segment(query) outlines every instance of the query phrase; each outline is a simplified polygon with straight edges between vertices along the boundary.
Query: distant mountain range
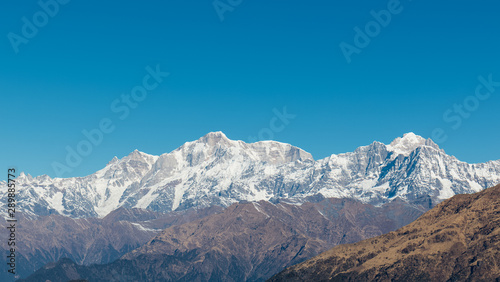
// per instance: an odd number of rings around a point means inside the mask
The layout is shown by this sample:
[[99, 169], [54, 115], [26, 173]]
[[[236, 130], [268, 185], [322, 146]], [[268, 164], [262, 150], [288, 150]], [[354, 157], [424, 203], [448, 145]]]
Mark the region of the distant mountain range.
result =
[[500, 185], [472, 195], [458, 195], [440, 204], [412, 223], [396, 231], [353, 244], [339, 245], [307, 261], [287, 269], [269, 280], [273, 282], [284, 281], [290, 282], [299, 281], [500, 281]]
[[[182, 224], [221, 212], [223, 208], [214, 206], [209, 208], [195, 210], [193, 209], [165, 214], [139, 209], [130, 209], [120, 208], [110, 213], [105, 218], [84, 218], [76, 219], [56, 214], [45, 216], [40, 216], [35, 219], [25, 217], [21, 214], [17, 214], [17, 227], [16, 258], [17, 264], [16, 271], [17, 277], [26, 277], [47, 263], [57, 261], [62, 258], [68, 258], [77, 263], [86, 265], [98, 263], [108, 263], [137, 248], [148, 242], [153, 237], [168, 227]], [[0, 281], [12, 281], [13, 275], [4, 271], [0, 271]], [[0, 252], [8, 254], [7, 244], [0, 244]], [[7, 243], [8, 233], [2, 231], [0, 238]], [[1, 256], [0, 264], [6, 265], [6, 256]], [[8, 226], [7, 222], [3, 221], [3, 226]]]
[[[52, 178], [45, 176], [32, 177], [23, 173], [17, 178], [20, 211], [32, 218], [53, 214], [58, 214], [75, 218], [104, 217], [118, 208], [139, 208], [162, 213], [178, 210], [209, 207], [215, 205], [227, 207], [240, 201], [274, 201], [286, 199], [300, 203], [308, 197], [321, 194], [325, 197], [350, 198], [376, 205], [387, 203], [398, 197], [408, 202], [428, 208], [456, 194], [473, 193], [500, 183], [500, 161], [491, 161], [480, 164], [468, 164], [448, 155], [431, 140], [409, 133], [387, 145], [377, 142], [358, 148], [354, 152], [336, 155], [315, 161], [310, 154], [292, 145], [271, 141], [265, 141], [249, 144], [228, 139], [222, 132], [212, 132], [195, 141], [186, 143], [172, 152], [157, 156], [135, 151], [122, 159], [114, 158], [102, 169], [86, 177]], [[7, 194], [3, 193], [0, 197], [5, 203]]]
[[[299, 263], [320, 253], [335, 245], [354, 242], [392, 231], [411, 222], [421, 215], [422, 211], [399, 199], [378, 208], [352, 199], [328, 199], [316, 197], [307, 199], [312, 201], [299, 205], [284, 202], [272, 203], [267, 201], [235, 203], [220, 213], [215, 213], [200, 219], [174, 225], [166, 229], [140, 247], [127, 253], [120, 259], [106, 264], [80, 265], [69, 259], [62, 259], [55, 263], [47, 264], [24, 281], [64, 281], [84, 279], [90, 281], [263, 281], [286, 267]], [[102, 243], [94, 248], [101, 257], [107, 245]], [[117, 237], [117, 243], [110, 240], [106, 244], [121, 245]], [[125, 221], [114, 224], [126, 225]], [[126, 230], [122, 227], [118, 230]]]

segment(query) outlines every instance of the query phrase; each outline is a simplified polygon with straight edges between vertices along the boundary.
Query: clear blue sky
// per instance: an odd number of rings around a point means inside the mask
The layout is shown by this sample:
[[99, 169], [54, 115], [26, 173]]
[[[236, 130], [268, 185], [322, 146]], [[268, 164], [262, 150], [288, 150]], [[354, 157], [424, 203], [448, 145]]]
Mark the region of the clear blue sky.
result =
[[[123, 157], [135, 149], [152, 154], [170, 152], [185, 142], [194, 140], [211, 131], [224, 131], [229, 138], [250, 141], [261, 132], [272, 132], [274, 140], [290, 143], [311, 152], [317, 160], [334, 153], [347, 152], [376, 140], [386, 143], [410, 130], [428, 139], [435, 128], [441, 128], [449, 138], [439, 146], [465, 162], [482, 162], [500, 158], [500, 86], [488, 97], [486, 87], [480, 89], [482, 101], [474, 97], [479, 75], [500, 82], [500, 34], [498, 12], [500, 8], [498, 1], [452, 1], [408, 0], [397, 3], [390, 1], [317, 0], [305, 1], [244, 1], [222, 14], [222, 21], [211, 1], [127, 1], [113, 2], [72, 0], [46, 19], [37, 1], [8, 1], [0, 5], [0, 77], [1, 109], [0, 168], [4, 170], [12, 166], [33, 175], [56, 175], [52, 166], [54, 162], [65, 164], [66, 146], [74, 148], [85, 138], [81, 131], [97, 128], [102, 119], [109, 118], [114, 127], [81, 163], [62, 176], [84, 176], [104, 167], [114, 156]], [[113, 101], [143, 83], [147, 65], [171, 74], [123, 119], [118, 118], [125, 112], [111, 111]], [[355, 26], [363, 30], [368, 25], [373, 36], [368, 44], [351, 55], [349, 64], [340, 47], [341, 42], [355, 47]], [[389, 5], [393, 11], [390, 22], [376, 31], [371, 11], [387, 10]], [[283, 128], [272, 109], [282, 110], [284, 106], [295, 117]], [[26, 27], [23, 17], [33, 24], [34, 17], [40, 26], [36, 32]], [[468, 103], [466, 112], [458, 113], [453, 106]], [[220, 0], [219, 9], [228, 8], [228, 0]], [[270, 121], [277, 122], [270, 130]], [[446, 120], [442, 117], [450, 109]]]

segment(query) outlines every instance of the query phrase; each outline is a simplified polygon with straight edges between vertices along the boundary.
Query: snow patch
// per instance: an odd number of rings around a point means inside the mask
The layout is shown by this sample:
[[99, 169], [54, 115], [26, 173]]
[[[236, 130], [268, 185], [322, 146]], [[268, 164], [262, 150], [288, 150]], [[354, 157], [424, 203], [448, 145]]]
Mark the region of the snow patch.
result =
[[477, 183], [473, 181], [468, 180], [469, 186], [476, 192], [482, 191], [483, 189], [483, 187]]
[[63, 195], [63, 193], [61, 192], [56, 192], [49, 202], [50, 203], [52, 208], [53, 208], [61, 214], [64, 214]]
[[160, 229], [152, 229], [143, 227], [141, 224], [137, 223], [133, 223], [131, 222], [132, 225], [137, 227], [140, 230], [148, 232], [158, 232], [162, 230]]
[[455, 193], [451, 188], [452, 184], [450, 180], [446, 179], [443, 179], [439, 178], [438, 180], [440, 181], [443, 188], [439, 191], [438, 199], [444, 200], [452, 197], [456, 194]]
[[383, 183], [382, 185], [376, 186], [372, 188], [372, 191], [381, 192], [379, 193], [384, 193], [390, 189], [390, 183], [388, 182]]
[[260, 204], [255, 202], [252, 202], [253, 205], [256, 210], [261, 213], [267, 216], [265, 217], [267, 218], [271, 217], [266, 213], [264, 212], [259, 208]]

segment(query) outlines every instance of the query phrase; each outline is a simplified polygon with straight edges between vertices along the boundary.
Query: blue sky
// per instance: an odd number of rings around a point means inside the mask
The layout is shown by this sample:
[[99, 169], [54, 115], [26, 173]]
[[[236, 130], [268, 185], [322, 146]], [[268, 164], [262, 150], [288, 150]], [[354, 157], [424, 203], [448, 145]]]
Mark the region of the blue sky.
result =
[[[49, 4], [50, 17], [36, 1], [2, 3], [0, 11], [0, 90], [2, 101], [0, 116], [2, 128], [0, 168], [15, 167], [30, 174], [55, 176], [54, 161], [66, 165], [67, 146], [75, 150], [82, 140], [88, 140], [81, 131], [97, 129], [103, 120], [111, 122], [112, 132], [106, 133], [76, 165], [63, 172], [63, 177], [88, 175], [103, 167], [115, 156], [122, 157], [136, 149], [152, 154], [168, 152], [211, 131], [224, 131], [229, 138], [250, 141], [269, 138], [301, 147], [319, 159], [334, 153], [347, 152], [376, 140], [386, 143], [410, 130], [428, 139], [438, 127], [439, 135], [448, 137], [438, 144], [448, 153], [468, 163], [499, 159], [500, 122], [500, 37], [497, 1], [364, 1], [192, 1], [125, 1], [118, 4], [99, 1], [71, 1], [65, 4], [41, 0]], [[119, 100], [112, 110], [112, 103], [142, 86], [148, 67], [170, 73], [131, 109], [127, 117], [115, 107], [126, 105]], [[340, 46], [342, 42], [358, 50], [346, 58]], [[276, 115], [285, 108], [292, 117], [284, 124]], [[477, 77], [494, 81], [487, 88]], [[378, 23], [371, 11], [382, 16]], [[152, 77], [148, 85], [157, 83]], [[38, 30], [29, 30], [30, 23]], [[357, 34], [356, 27], [365, 35]]]

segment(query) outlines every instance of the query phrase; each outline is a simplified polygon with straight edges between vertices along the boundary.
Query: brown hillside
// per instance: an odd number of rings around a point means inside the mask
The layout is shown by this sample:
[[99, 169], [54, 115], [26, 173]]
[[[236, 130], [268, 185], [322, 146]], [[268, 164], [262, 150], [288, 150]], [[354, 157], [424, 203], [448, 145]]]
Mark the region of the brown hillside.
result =
[[408, 203], [396, 200], [381, 207], [377, 207], [350, 199], [326, 199], [319, 197], [313, 201], [299, 205], [287, 203], [274, 203], [263, 201], [252, 203], [247, 202], [234, 204], [220, 213], [208, 216], [198, 220], [168, 228], [144, 245], [110, 264], [85, 266], [80, 266], [68, 260], [61, 260], [54, 264], [48, 264], [23, 281], [67, 281], [73, 279], [86, 279], [90, 281], [264, 281], [276, 273], [287, 267], [304, 261], [338, 244], [351, 243], [392, 231], [418, 218], [423, 212]]
[[396, 231], [353, 244], [339, 245], [305, 262], [289, 268], [270, 279], [269, 281], [500, 281], [500, 185], [475, 194], [467, 195], [458, 195], [445, 201], [426, 213], [414, 222]]

